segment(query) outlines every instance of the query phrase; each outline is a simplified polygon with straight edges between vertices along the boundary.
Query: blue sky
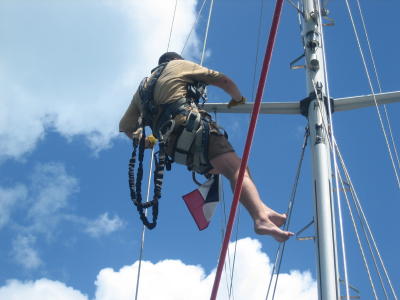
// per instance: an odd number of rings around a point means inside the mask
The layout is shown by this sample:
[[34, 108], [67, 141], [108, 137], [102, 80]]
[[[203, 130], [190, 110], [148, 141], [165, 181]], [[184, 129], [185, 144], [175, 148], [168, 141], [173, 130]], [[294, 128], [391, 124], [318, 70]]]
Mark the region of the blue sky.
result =
[[[175, 0], [127, 1], [94, 1], [7, 0], [0, 2], [0, 171], [0, 299], [55, 299], [78, 300], [132, 299], [135, 288], [141, 226], [135, 207], [130, 202], [127, 181], [127, 166], [131, 150], [131, 143], [118, 132], [118, 123], [140, 81], [155, 64], [160, 54], [166, 51]], [[196, 187], [184, 167], [175, 165], [172, 172], [166, 173], [157, 229], [146, 233], [141, 299], [205, 299], [209, 296], [222, 237], [223, 205], [219, 207], [209, 228], [202, 232], [198, 231], [181, 197]], [[334, 114], [336, 136], [397, 293], [400, 280], [397, 231], [400, 191], [395, 179], [375, 107]], [[254, 68], [258, 72], [273, 9], [274, 1], [264, 1], [258, 64], [255, 59], [257, 43], [258, 22], [261, 10], [260, 1], [216, 0], [210, 28], [205, 66], [223, 72], [234, 79], [246, 97], [252, 99]], [[286, 210], [300, 152], [306, 120], [301, 116], [265, 116], [260, 116], [249, 165], [263, 200], [278, 212]], [[328, 6], [337, 25], [325, 28], [331, 97], [342, 97], [366, 94], [370, 92], [344, 2], [330, 0]], [[289, 63], [303, 52], [295, 9], [285, 3], [277, 40], [263, 101], [298, 101], [306, 96], [304, 70], [289, 70]], [[238, 249], [234, 279], [234, 299], [264, 299], [271, 263], [278, 245], [272, 238], [254, 235], [248, 214], [241, 208]], [[400, 44], [397, 32], [400, 22], [397, 15], [400, 5], [397, 1], [364, 0], [362, 4], [382, 86], [384, 92], [400, 90], [398, 76]], [[277, 299], [312, 299], [316, 296], [314, 247], [312, 241], [298, 241], [292, 238], [287, 244]], [[373, 298], [346, 209], [344, 216], [350, 283], [359, 289], [363, 299]], [[310, 155], [307, 151], [295, 205], [291, 231], [298, 231], [312, 219]], [[202, 1], [180, 0], [169, 49], [180, 52]], [[226, 129], [237, 152], [242, 154], [249, 116], [217, 115], [218, 122]], [[184, 52], [185, 57], [199, 61], [206, 20], [205, 11]], [[388, 105], [396, 143], [399, 148], [400, 127], [397, 120], [400, 116], [400, 104]], [[209, 101], [229, 101], [228, 96], [218, 89], [209, 88]], [[219, 299], [227, 299], [227, 280], [222, 278]], [[225, 181], [225, 206], [230, 207], [232, 195]], [[359, 18], [354, 5], [353, 10], [360, 30]]]

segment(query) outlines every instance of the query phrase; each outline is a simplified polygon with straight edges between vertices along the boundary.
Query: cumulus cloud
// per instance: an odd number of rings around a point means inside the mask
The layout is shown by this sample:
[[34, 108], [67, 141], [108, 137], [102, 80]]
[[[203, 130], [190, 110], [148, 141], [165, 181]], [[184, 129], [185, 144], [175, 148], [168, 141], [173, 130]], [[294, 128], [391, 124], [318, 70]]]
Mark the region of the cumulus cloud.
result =
[[107, 213], [104, 213], [101, 215], [96, 219], [87, 221], [87, 225], [85, 231], [90, 235], [93, 237], [99, 237], [103, 235], [107, 235], [119, 229], [123, 226], [123, 221], [117, 216], [110, 218]]
[[[140, 283], [140, 299], [148, 300], [153, 299], [175, 300], [180, 299], [200, 300], [209, 298], [216, 270], [207, 275], [201, 266], [187, 265], [178, 260], [164, 260], [157, 263], [146, 261], [142, 263]], [[235, 275], [233, 279], [233, 289], [234, 299], [240, 300], [255, 299], [265, 299], [266, 293], [266, 279], [270, 273], [272, 266], [268, 256], [261, 251], [261, 245], [259, 241], [248, 238], [238, 240], [235, 269]], [[136, 281], [138, 262], [130, 266], [126, 266], [117, 271], [108, 268], [100, 271], [96, 281], [97, 288], [95, 300], [110, 300], [115, 299], [124, 300], [133, 299], [135, 290], [131, 283]], [[317, 298], [316, 282], [312, 278], [309, 272], [292, 271], [286, 275], [281, 273], [276, 294], [276, 299], [312, 300]], [[226, 286], [227, 278], [225, 277], [227, 273], [223, 272], [218, 299], [229, 299], [228, 292]], [[230, 245], [232, 252], [234, 244]]]
[[[44, 138], [48, 129], [55, 131], [69, 139], [78, 136], [84, 136], [93, 149], [98, 150], [108, 147], [112, 138], [118, 135], [118, 122], [141, 78], [146, 75], [155, 64], [161, 52], [167, 50], [168, 40], [175, 0], [125, 0], [119, 1], [99, 0], [85, 0], [77, 2], [65, 1], [30, 1], [17, 0], [0, 2], [1, 20], [8, 25], [0, 27], [3, 45], [0, 50], [0, 153], [0, 159], [19, 158], [35, 149], [37, 142]], [[196, 0], [179, 1], [169, 50], [180, 51], [195, 19]], [[194, 32], [187, 47], [188, 53], [196, 53], [197, 38]]]
[[36, 239], [33, 235], [27, 234], [29, 235], [18, 235], [16, 239], [14, 239], [13, 244], [13, 249], [12, 251], [14, 259], [17, 263], [28, 269], [33, 269], [39, 267], [42, 263], [38, 253], [34, 247]]
[[[164, 260], [156, 263], [142, 261], [139, 296], [143, 300], [152, 300], [156, 299], [171, 300], [201, 300], [209, 298], [216, 270], [207, 275], [202, 267], [197, 265], [188, 265], [178, 260]], [[266, 278], [270, 273], [272, 266], [268, 256], [261, 251], [261, 244], [257, 240], [246, 238], [238, 241], [233, 289], [234, 299], [238, 300], [259, 299], [265, 299], [266, 293]], [[95, 282], [96, 290], [93, 300], [126, 300], [134, 298], [136, 280], [138, 267], [138, 261], [132, 265], [125, 266], [118, 270], [107, 268], [100, 271]], [[0, 288], [0, 299], [23, 299], [23, 295], [29, 295], [29, 299], [47, 299], [49, 291], [65, 296], [56, 299], [81, 300], [88, 300], [87, 296], [59, 282], [42, 279], [34, 282], [9, 281], [6, 285]], [[276, 295], [276, 299], [312, 300], [317, 298], [316, 282], [312, 278], [309, 272], [292, 271], [286, 274], [281, 273]], [[218, 299], [225, 300], [230, 299], [225, 285], [226, 279], [224, 274], [221, 280], [221, 285], [219, 290]], [[37, 289], [38, 285], [42, 285], [42, 289]], [[232, 243], [229, 247], [235, 247]]]
[[17, 280], [9, 280], [6, 285], [0, 288], [0, 299], [15, 300], [27, 299], [32, 300], [89, 300], [86, 296], [80, 292], [72, 288], [67, 286], [63, 282], [54, 281], [46, 279], [42, 279], [35, 281], [21, 282]]

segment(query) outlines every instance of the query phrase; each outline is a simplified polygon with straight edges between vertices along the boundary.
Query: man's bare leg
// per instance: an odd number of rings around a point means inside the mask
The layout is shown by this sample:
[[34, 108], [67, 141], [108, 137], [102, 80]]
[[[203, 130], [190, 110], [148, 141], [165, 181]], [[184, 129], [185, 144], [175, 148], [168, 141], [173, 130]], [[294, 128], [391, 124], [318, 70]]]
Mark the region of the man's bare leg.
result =
[[[286, 214], [280, 214], [273, 210], [263, 203], [259, 195], [256, 187], [246, 170], [244, 177], [240, 201], [245, 207], [251, 216], [254, 222], [254, 229], [257, 234], [268, 235], [272, 235], [277, 241], [282, 242], [287, 240], [293, 233], [281, 230], [279, 227], [285, 223], [286, 219]], [[225, 176], [230, 182], [233, 191], [239, 174], [241, 159], [237, 156], [235, 152], [230, 152], [218, 156], [210, 161], [216, 172]]]

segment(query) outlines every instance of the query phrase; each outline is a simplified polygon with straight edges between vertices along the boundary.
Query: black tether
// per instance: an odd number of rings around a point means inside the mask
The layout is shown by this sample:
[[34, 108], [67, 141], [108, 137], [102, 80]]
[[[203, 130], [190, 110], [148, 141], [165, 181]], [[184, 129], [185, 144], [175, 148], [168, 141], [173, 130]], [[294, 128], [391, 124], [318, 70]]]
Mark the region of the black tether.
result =
[[[144, 131], [139, 143], [139, 162], [135, 183], [135, 167], [138, 145], [134, 140], [133, 147], [132, 156], [129, 162], [129, 182], [130, 194], [132, 202], [136, 206], [143, 224], [149, 229], [155, 228], [157, 224], [158, 210], [158, 201], [161, 197], [161, 191], [166, 160], [165, 149], [165, 143], [161, 141], [159, 144], [159, 151], [154, 154], [155, 161], [154, 180], [154, 194], [152, 200], [144, 203], [142, 203], [142, 195], [141, 190], [143, 175], [143, 164], [145, 145], [145, 139], [146, 139]], [[149, 221], [145, 213], [145, 209], [152, 208], [152, 222]], [[158, 153], [158, 159], [156, 158]]]

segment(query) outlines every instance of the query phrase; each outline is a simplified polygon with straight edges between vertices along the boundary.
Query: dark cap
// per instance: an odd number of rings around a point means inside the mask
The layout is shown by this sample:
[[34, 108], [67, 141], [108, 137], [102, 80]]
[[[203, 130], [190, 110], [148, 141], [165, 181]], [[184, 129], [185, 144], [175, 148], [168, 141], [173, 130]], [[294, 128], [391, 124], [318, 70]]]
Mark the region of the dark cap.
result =
[[183, 60], [183, 57], [177, 53], [175, 52], [167, 52], [160, 56], [159, 61], [158, 63], [160, 64], [171, 61], [172, 60]]

